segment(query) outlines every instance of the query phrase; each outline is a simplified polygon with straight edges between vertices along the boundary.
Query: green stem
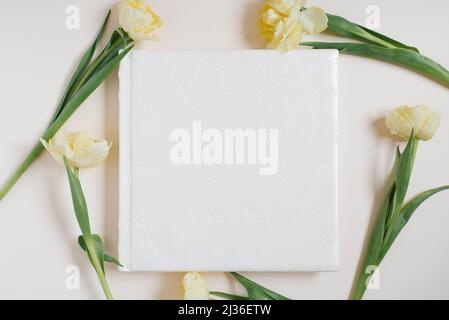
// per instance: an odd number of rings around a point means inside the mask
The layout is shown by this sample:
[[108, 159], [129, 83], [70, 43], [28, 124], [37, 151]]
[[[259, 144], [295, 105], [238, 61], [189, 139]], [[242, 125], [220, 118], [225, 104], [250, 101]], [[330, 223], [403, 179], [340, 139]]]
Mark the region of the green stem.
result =
[[357, 278], [356, 285], [351, 296], [351, 300], [360, 300], [362, 299], [367, 287], [367, 281], [370, 275], [366, 273], [366, 269], [361, 269]]
[[30, 166], [37, 157], [41, 154], [44, 149], [43, 145], [39, 141], [31, 151], [25, 159], [12, 175], [5, 183], [0, 190], [0, 202], [12, 188], [23, 174]]
[[89, 237], [91, 235], [86, 235], [84, 236], [88, 253], [92, 265], [96, 272], [102, 288], [105, 295], [108, 300], [113, 300], [113, 297], [106, 279], [103, 267], [102, 266], [95, 253], [95, 250], [91, 241]]
[[111, 292], [106, 279], [104, 275], [105, 274], [100, 274], [97, 272], [98, 277], [100, 281], [101, 286], [105, 295], [107, 299], [108, 300], [112, 300], [114, 299]]

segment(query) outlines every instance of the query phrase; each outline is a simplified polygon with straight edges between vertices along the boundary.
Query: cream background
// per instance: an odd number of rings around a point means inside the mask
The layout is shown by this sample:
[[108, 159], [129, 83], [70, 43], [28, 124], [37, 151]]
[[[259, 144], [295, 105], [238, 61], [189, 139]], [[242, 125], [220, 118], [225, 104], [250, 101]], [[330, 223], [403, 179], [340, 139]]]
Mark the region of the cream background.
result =
[[[384, 180], [392, 164], [394, 146], [379, 119], [386, 110], [401, 104], [427, 104], [440, 112], [445, 120], [433, 141], [420, 145], [409, 195], [449, 182], [449, 151], [447, 139], [449, 135], [449, 89], [406, 70], [386, 64], [357, 57], [340, 56], [339, 208], [340, 212], [341, 272], [325, 274], [249, 274], [253, 279], [294, 299], [346, 299], [350, 290], [368, 225], [382, 192]], [[1, 0], [0, 23], [1, 52], [0, 67], [0, 151], [0, 182], [4, 181], [42, 132], [52, 112], [75, 62], [91, 41], [108, 8], [117, 2], [108, 0], [71, 0], [9, 1]], [[78, 230], [72, 209], [68, 186], [64, 172], [46, 153], [37, 161], [0, 205], [0, 298], [85, 299], [98, 299], [103, 297], [94, 273], [75, 241]], [[449, 298], [449, 236], [446, 229], [449, 224], [449, 193], [442, 193], [424, 204], [395, 243], [381, 268], [380, 289], [367, 292], [366, 299], [392, 298]], [[159, 33], [161, 42], [144, 44], [150, 49], [236, 49], [261, 47], [255, 26], [257, 0], [147, 0], [163, 18], [165, 25]], [[81, 175], [90, 211], [93, 229], [103, 235], [109, 252], [116, 254], [117, 235], [118, 119], [117, 78], [115, 73], [101, 88], [94, 93], [69, 122], [67, 128], [75, 130], [86, 130], [114, 141], [115, 147], [105, 166], [83, 171]], [[380, 31], [421, 48], [422, 52], [449, 67], [449, 43], [447, 39], [449, 1], [441, 0], [422, 1], [390, 0], [349, 0], [345, 1], [317, 0], [313, 2], [329, 11], [363, 23], [368, 15], [364, 12], [370, 4], [380, 7]], [[122, 273], [108, 267], [108, 278], [115, 297], [125, 299], [171, 299], [180, 297], [179, 284], [182, 274], [138, 273]], [[241, 288], [225, 274], [205, 274], [210, 287], [217, 290], [240, 292]], [[65, 29], [65, 7], [71, 4], [77, 4], [81, 11], [81, 30]], [[81, 278], [80, 290], [68, 290], [65, 286], [67, 265], [79, 265]], [[109, 29], [116, 24], [113, 18]]]

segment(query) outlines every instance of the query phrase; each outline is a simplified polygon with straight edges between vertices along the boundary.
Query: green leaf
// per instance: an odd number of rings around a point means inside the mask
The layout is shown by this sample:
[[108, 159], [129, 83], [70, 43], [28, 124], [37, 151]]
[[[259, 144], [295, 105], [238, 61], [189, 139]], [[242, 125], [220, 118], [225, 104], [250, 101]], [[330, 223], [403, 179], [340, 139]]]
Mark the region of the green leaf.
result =
[[246, 297], [235, 295], [230, 294], [222, 292], [215, 291], [211, 291], [210, 294], [213, 295], [229, 300], [250, 300], [248, 299], [250, 298]]
[[235, 272], [231, 272], [231, 275], [244, 286], [247, 291], [249, 300], [289, 300], [289, 299], [281, 295], [262, 286], [243, 276]]
[[396, 154], [396, 159], [389, 180], [389, 186], [376, 216], [374, 225], [370, 231], [368, 242], [364, 251], [364, 257], [358, 271], [356, 280], [355, 281], [355, 285], [352, 291], [351, 299], [358, 300], [362, 298], [364, 293], [366, 290], [366, 283], [371, 274], [367, 273], [368, 267], [374, 266], [378, 266], [386, 229], [387, 229], [387, 221], [392, 214], [394, 208], [396, 189], [395, 183], [396, 179], [398, 166], [401, 158], [401, 154], [398, 147]]
[[44, 134], [42, 138], [45, 140], [47, 140], [55, 135], [56, 133], [68, 119], [87, 98], [109, 75], [133, 47], [134, 46], [130, 46], [122, 52], [117, 56], [110, 61], [100, 70], [91, 76], [91, 77], [75, 94], [68, 102], [57, 119], [49, 127]]
[[69, 181], [73, 204], [77, 220], [83, 235], [87, 236], [91, 234], [90, 224], [89, 221], [87, 205], [85, 199], [80, 182], [78, 178], [75, 174], [65, 158], [64, 157], [64, 161]]
[[418, 139], [414, 137], [414, 130], [412, 130], [409, 140], [406, 147], [400, 157], [398, 163], [396, 172], [395, 183], [395, 187], [396, 189], [392, 205], [392, 209], [386, 221], [386, 227], [384, 239], [384, 242], [388, 242], [392, 232], [394, 226], [398, 218], [404, 202], [408, 188], [411, 175], [415, 159], [416, 152], [418, 143]]
[[111, 263], [120, 267], [124, 267], [123, 266], [119, 261], [119, 260], [111, 255], [110, 255], [106, 253], [104, 255], [104, 261]]
[[[95, 269], [96, 263], [99, 263], [103, 274], [103, 276], [105, 272], [104, 267], [104, 246], [101, 237], [95, 234], [92, 234], [84, 236], [84, 239], [88, 254]], [[91, 246], [89, 245], [92, 244]], [[97, 272], [98, 274], [98, 269]]]
[[359, 27], [363, 29], [363, 30], [367, 32], [373, 36], [386, 42], [391, 44], [392, 45], [397, 48], [401, 48], [405, 49], [419, 53], [419, 49], [415, 47], [406, 45], [398, 41], [388, 37], [375, 31], [362, 26]]
[[72, 90], [73, 92], [77, 92], [94, 74], [100, 70], [105, 66], [114, 58], [118, 55], [120, 50], [124, 49], [127, 43], [125, 38], [116, 36], [114, 35], [119, 34], [116, 29], [111, 37], [110, 41], [101, 53], [88, 67], [81, 78], [77, 81]]
[[419, 73], [433, 79], [447, 87], [449, 87], [449, 71], [439, 64], [432, 60], [420, 54], [406, 49], [398, 48], [386, 48], [376, 45], [352, 43], [341, 43], [319, 42], [303, 42], [301, 45], [309, 46], [315, 49], [337, 49], [342, 53], [360, 56], [374, 59], [399, 65]]
[[72, 76], [59, 103], [53, 116], [51, 122], [53, 122], [58, 117], [64, 106], [67, 101], [69, 94], [72, 90], [74, 85], [81, 77], [88, 66], [102, 38], [108, 21], [112, 10], [109, 10], [99, 31], [94, 42], [93, 43], [84, 54], [81, 59], [78, 66]]
[[408, 143], [402, 154], [397, 148], [396, 157], [396, 163], [393, 172], [394, 181], [388, 191], [385, 197], [369, 239], [367, 248], [364, 254], [363, 262], [360, 268], [351, 297], [357, 300], [362, 298], [366, 289], [367, 280], [372, 275], [366, 272], [369, 266], [379, 266], [389, 249], [416, 209], [427, 199], [438, 192], [449, 189], [449, 186], [442, 187], [430, 190], [419, 195], [403, 206], [404, 199], [407, 192], [417, 146], [417, 139], [413, 137], [413, 131]]
[[122, 50], [133, 41], [132, 40], [122, 29], [116, 29], [113, 33], [109, 42], [110, 45], [109, 45], [107, 49], [107, 53], [104, 57], [104, 58], [95, 69], [92, 73], [95, 73], [102, 68], [110, 61], [116, 56], [119, 54], [120, 50]]
[[393, 182], [391, 187], [392, 189], [389, 194], [387, 194], [388, 205], [386, 208], [386, 213], [383, 219], [384, 219], [384, 225], [383, 238], [383, 242], [385, 237], [385, 232], [388, 228], [389, 223], [395, 211], [396, 199], [396, 183], [395, 183], [397, 175], [397, 170], [400, 159], [402, 154], [401, 155], [400, 149], [398, 146], [396, 149], [396, 156], [395, 163], [393, 169], [391, 177], [390, 175], [390, 179], [392, 178]]
[[100, 58], [97, 64], [92, 71], [92, 75], [93, 74], [100, 70], [109, 62], [115, 57], [119, 54], [120, 50], [122, 50], [128, 43], [127, 39], [122, 36], [116, 29], [112, 35], [107, 47], [105, 49], [100, 55], [101, 59]]
[[406, 146], [399, 159], [396, 175], [395, 183], [396, 185], [396, 202], [395, 206], [400, 209], [402, 206], [407, 192], [412, 171], [416, 154], [418, 139], [414, 137], [414, 130], [412, 130], [409, 140]]
[[337, 35], [350, 38], [364, 42], [370, 42], [368, 43], [379, 45], [388, 48], [401, 48], [413, 51], [418, 52], [417, 48], [406, 45], [398, 41], [352, 22], [342, 17], [330, 14], [327, 14], [328, 20], [328, 26], [327, 30]]
[[[123, 267], [123, 265], [114, 257], [105, 253], [104, 254], [104, 261], [112, 263], [118, 266]], [[83, 236], [82, 235], [78, 237], [78, 243], [82, 250], [86, 251], [87, 253], [87, 249], [85, 241]]]
[[405, 226], [413, 214], [418, 208], [421, 204], [432, 196], [442, 191], [449, 189], [449, 186], [444, 186], [437, 188], [426, 191], [420, 194], [406, 204], [401, 210], [395, 225], [391, 227], [393, 231], [387, 242], [384, 243], [379, 258], [379, 264], [385, 256], [397, 237], [401, 231]]
[[366, 285], [367, 281], [370, 276], [367, 272], [367, 268], [371, 266], [378, 266], [378, 258], [381, 252], [384, 238], [386, 219], [392, 209], [395, 192], [394, 182], [389, 188], [386, 194], [377, 216], [373, 227], [372, 228], [366, 248], [364, 252], [364, 257], [360, 266], [355, 282], [355, 286], [352, 293], [351, 298], [355, 300], [361, 299], [366, 289]]
[[108, 300], [113, 298], [111, 293], [105, 276], [104, 263], [105, 260], [104, 247], [101, 237], [91, 233], [87, 207], [84, 195], [78, 178], [74, 171], [68, 163], [65, 157], [64, 160], [69, 181], [73, 203], [77, 220], [83, 235], [78, 240], [81, 247], [84, 247], [90, 262], [95, 270], [103, 290]]

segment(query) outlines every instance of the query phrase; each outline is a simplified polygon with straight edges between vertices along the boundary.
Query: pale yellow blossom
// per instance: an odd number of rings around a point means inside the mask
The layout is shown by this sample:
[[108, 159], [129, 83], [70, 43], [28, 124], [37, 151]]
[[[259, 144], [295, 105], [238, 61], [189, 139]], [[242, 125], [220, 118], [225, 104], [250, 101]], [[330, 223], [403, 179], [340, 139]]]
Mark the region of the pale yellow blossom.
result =
[[189, 272], [184, 275], [181, 285], [183, 292], [184, 296], [184, 300], [209, 300], [209, 290], [207, 284], [202, 277], [200, 273], [196, 272]]
[[154, 13], [152, 9], [142, 0], [123, 0], [120, 4], [118, 9], [119, 23], [121, 26], [133, 40], [138, 41], [149, 39], [155, 40], [158, 38], [153, 34], [155, 30], [161, 26], [162, 22], [158, 15]]
[[326, 13], [320, 8], [316, 7], [304, 8], [306, 0], [266, 0], [261, 9], [259, 19], [259, 30], [267, 42], [267, 47], [276, 49], [283, 52], [295, 49], [299, 47], [303, 34], [317, 34], [323, 31], [327, 28], [328, 20]]
[[406, 106], [402, 106], [394, 110], [387, 113], [385, 119], [386, 125], [390, 130], [392, 134], [396, 135], [405, 140], [408, 140], [413, 128], [415, 137], [422, 140], [430, 140], [434, 135], [441, 122], [441, 117], [427, 106], [419, 105], [414, 107]]
[[112, 143], [108, 141], [96, 139], [87, 133], [85, 132], [69, 133], [65, 131], [61, 130], [51, 139], [47, 142], [41, 138], [41, 142], [44, 146], [59, 164], [64, 165], [64, 161], [63, 158], [65, 157], [70, 165], [77, 168], [86, 168], [96, 166], [106, 159], [109, 153]]

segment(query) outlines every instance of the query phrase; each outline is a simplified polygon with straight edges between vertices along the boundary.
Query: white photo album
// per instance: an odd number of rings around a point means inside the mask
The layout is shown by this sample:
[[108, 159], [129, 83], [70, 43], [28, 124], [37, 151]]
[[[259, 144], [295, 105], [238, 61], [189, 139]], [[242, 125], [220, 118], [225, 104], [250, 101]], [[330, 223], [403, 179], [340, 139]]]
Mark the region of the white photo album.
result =
[[127, 271], [336, 271], [338, 267], [337, 212], [337, 68], [338, 52], [334, 50], [298, 50], [283, 54], [269, 50], [215, 51], [133, 51], [123, 61], [120, 68], [120, 191], [119, 259]]

